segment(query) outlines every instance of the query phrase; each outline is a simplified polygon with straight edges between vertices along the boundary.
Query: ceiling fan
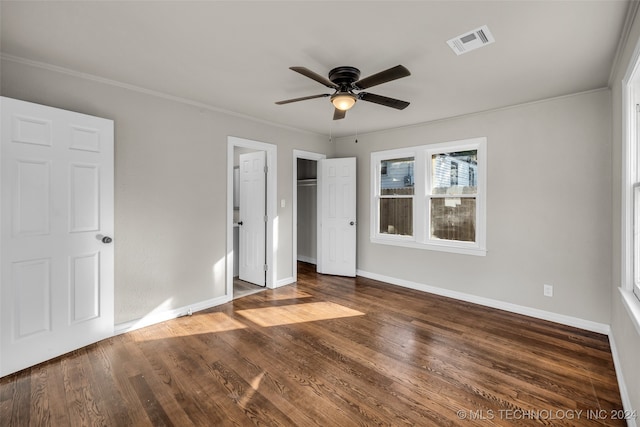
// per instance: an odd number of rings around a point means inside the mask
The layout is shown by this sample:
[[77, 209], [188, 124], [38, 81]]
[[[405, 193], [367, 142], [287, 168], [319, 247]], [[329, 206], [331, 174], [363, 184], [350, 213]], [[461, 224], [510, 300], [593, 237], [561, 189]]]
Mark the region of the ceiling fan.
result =
[[365, 92], [353, 93], [358, 91], [401, 78], [410, 76], [409, 70], [400, 64], [391, 68], [361, 79], [359, 69], [349, 66], [342, 66], [332, 69], [328, 75], [328, 79], [304, 67], [291, 67], [289, 68], [336, 91], [332, 94], [320, 94], [275, 102], [279, 105], [323, 97], [330, 97], [331, 103], [335, 106], [333, 120], [343, 119], [350, 108], [359, 100], [366, 101], [401, 110], [407, 107], [410, 103], [405, 101]]

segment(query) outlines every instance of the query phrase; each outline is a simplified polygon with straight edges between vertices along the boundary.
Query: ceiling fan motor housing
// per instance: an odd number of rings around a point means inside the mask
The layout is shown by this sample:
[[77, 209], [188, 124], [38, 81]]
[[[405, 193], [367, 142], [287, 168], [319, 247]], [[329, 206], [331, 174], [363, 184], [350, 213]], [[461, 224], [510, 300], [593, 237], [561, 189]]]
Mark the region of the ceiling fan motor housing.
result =
[[339, 86], [343, 90], [348, 90], [351, 88], [351, 84], [359, 80], [360, 74], [360, 70], [354, 67], [348, 66], [343, 66], [332, 69], [328, 75], [329, 80]]

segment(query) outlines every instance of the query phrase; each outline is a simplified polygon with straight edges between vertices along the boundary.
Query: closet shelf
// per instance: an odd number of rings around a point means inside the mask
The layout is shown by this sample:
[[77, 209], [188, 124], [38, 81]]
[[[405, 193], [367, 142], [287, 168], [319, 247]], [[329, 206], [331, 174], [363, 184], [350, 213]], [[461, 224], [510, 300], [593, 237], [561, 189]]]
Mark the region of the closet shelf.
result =
[[300, 186], [310, 186], [317, 185], [317, 179], [299, 179], [301, 180], [297, 180], [297, 185]]

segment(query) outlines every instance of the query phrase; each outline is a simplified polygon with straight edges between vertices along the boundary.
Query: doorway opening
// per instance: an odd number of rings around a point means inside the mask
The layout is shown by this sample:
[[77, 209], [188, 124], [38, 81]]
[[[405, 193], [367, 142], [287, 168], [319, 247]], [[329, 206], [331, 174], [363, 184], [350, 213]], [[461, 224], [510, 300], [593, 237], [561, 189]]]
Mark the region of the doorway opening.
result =
[[[276, 203], [277, 147], [271, 144], [234, 137], [228, 137], [227, 174], [227, 226], [226, 297], [230, 300], [268, 288], [274, 288], [276, 274], [275, 261], [275, 238], [277, 231]], [[241, 159], [243, 164], [252, 170], [245, 169], [245, 178], [241, 173], [242, 168]], [[239, 281], [240, 271], [245, 269], [243, 281]], [[245, 198], [240, 190], [241, 186], [245, 191]], [[249, 203], [258, 203], [246, 209]], [[245, 210], [242, 206], [244, 200]]]
[[318, 161], [326, 158], [326, 155], [294, 149], [293, 156], [293, 222], [292, 238], [293, 244], [292, 254], [293, 278], [297, 281], [297, 262], [301, 261], [313, 264], [317, 263], [318, 210], [317, 197], [317, 171]]

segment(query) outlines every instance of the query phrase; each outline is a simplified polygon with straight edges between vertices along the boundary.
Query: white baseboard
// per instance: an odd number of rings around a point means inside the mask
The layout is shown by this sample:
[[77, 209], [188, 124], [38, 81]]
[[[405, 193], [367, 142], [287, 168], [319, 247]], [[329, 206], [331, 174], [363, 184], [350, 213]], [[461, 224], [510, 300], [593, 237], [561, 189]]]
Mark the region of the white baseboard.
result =
[[142, 318], [118, 324], [114, 328], [114, 335], [117, 335], [128, 332], [148, 326], [176, 318], [200, 311], [226, 303], [232, 301], [232, 296], [223, 296], [203, 301], [183, 307], [152, 313]]
[[298, 255], [297, 258], [298, 261], [304, 262], [316, 265], [317, 264], [317, 260], [318, 259], [309, 257], [302, 255]]
[[582, 329], [607, 335], [610, 335], [610, 326], [605, 324], [528, 307], [483, 297], [473, 295], [410, 281], [382, 275], [361, 270], [357, 270], [358, 275], [399, 286], [434, 294], [481, 305], [528, 316], [540, 319], [575, 327]]
[[290, 277], [282, 279], [276, 281], [274, 288], [278, 288], [279, 287], [288, 285], [293, 283], [296, 281], [294, 277]]
[[[620, 367], [621, 365], [619, 358], [619, 356], [614, 338], [613, 333], [609, 333], [609, 341], [617, 379], [624, 411], [628, 413], [638, 412], [638, 408], [634, 408], [628, 394], [628, 390]], [[638, 427], [637, 423], [637, 419], [627, 419], [627, 427]]]

